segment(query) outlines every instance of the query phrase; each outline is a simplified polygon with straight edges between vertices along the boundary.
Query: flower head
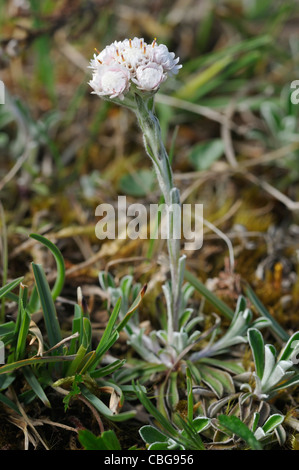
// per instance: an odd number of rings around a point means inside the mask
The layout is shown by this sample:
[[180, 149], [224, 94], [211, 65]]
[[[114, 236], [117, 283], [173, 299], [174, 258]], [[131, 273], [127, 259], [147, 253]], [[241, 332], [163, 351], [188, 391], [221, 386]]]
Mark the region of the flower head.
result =
[[106, 46], [100, 53], [95, 54], [90, 64], [93, 71], [93, 75], [92, 79], [89, 83], [93, 89], [93, 93], [111, 98], [118, 98], [122, 100], [129, 90], [131, 83], [135, 84], [139, 90], [147, 92], [156, 92], [162, 82], [166, 80], [169, 75], [176, 74], [182, 66], [178, 64], [180, 58], [175, 58], [175, 54], [169, 52], [167, 47], [164, 44], [158, 45], [155, 39], [151, 44], [147, 44], [144, 39], [135, 37], [133, 40], [129, 39], [122, 41], [116, 41], [110, 45]]
[[130, 76], [129, 72], [123, 67], [116, 64], [112, 64], [110, 65], [105, 65], [101, 67], [98, 67], [97, 71], [93, 75], [93, 79], [89, 83], [93, 90], [95, 91], [91, 92], [100, 95], [98, 96], [103, 96], [107, 95], [111, 98], [120, 97], [118, 98], [123, 99], [124, 93], [126, 93], [129, 88], [129, 84]]

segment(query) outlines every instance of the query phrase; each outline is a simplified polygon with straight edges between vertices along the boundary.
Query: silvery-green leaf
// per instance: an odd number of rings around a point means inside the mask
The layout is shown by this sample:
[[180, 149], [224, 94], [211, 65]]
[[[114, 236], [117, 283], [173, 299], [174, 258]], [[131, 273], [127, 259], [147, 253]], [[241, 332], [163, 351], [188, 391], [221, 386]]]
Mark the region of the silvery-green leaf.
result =
[[[244, 368], [240, 363], [239, 361], [233, 360], [225, 360], [221, 359], [221, 360], [214, 358], [205, 358], [201, 360], [201, 363], [218, 367], [219, 368], [227, 371], [233, 374], [242, 374], [245, 372]], [[250, 375], [251, 377], [251, 373], [249, 373]]]
[[240, 325], [244, 323], [244, 319], [247, 324], [251, 321], [252, 317], [252, 313], [246, 306], [247, 303], [245, 298], [243, 296], [239, 296], [236, 309], [231, 323], [229, 329], [239, 329]]
[[215, 397], [215, 395], [212, 391], [202, 387], [197, 386], [193, 386], [195, 387], [192, 387], [193, 393], [199, 394], [199, 395], [207, 397]]
[[187, 305], [189, 300], [193, 294], [195, 290], [195, 288], [189, 283], [185, 283], [182, 290], [182, 309], [186, 308]]
[[[271, 389], [271, 395], [275, 395], [279, 390], [281, 390], [297, 385], [299, 382], [299, 374], [297, 374], [293, 376], [293, 377], [279, 385]], [[293, 375], [293, 372], [287, 372], [284, 374], [289, 374], [289, 376]], [[286, 379], [286, 376], [285, 377]]]
[[254, 373], [255, 383], [255, 388], [253, 393], [261, 400], [264, 399], [269, 399], [268, 388], [262, 389], [261, 385], [261, 381], [259, 377], [258, 377], [256, 373]]
[[188, 343], [188, 337], [187, 333], [181, 330], [180, 332], [174, 332], [173, 335], [173, 343], [172, 345], [177, 352], [179, 353], [181, 352], [187, 347]]
[[265, 345], [264, 351], [265, 355], [265, 361], [263, 377], [261, 383], [262, 388], [266, 383], [270, 376], [274, 368], [275, 364], [275, 355], [273, 355], [273, 350], [268, 346], [270, 345]]
[[184, 450], [184, 446], [180, 446], [174, 442], [174, 444], [170, 444], [167, 440], [166, 442], [156, 442], [152, 444], [148, 447], [148, 450], [169, 450], [171, 449]]
[[177, 383], [177, 378], [178, 372], [171, 372], [168, 382], [168, 387], [166, 397], [167, 403], [170, 410], [175, 410], [179, 402], [179, 395]]
[[202, 381], [212, 389], [217, 397], [220, 398], [222, 397], [224, 389], [223, 390], [223, 386], [221, 382], [210, 374], [208, 372], [200, 370], [201, 375], [202, 377]]
[[220, 340], [213, 344], [211, 348], [211, 354], [212, 352], [214, 353], [209, 355], [218, 355], [223, 353], [227, 351], [226, 350], [232, 346], [242, 343], [246, 343], [248, 341], [242, 336], [240, 336], [236, 335], [231, 337], [228, 335], [224, 335]]
[[189, 360], [187, 360], [186, 363], [191, 374], [193, 379], [194, 383], [199, 386], [201, 382], [201, 375], [198, 367], [195, 365]]
[[246, 298], [242, 295], [240, 295], [237, 300], [236, 309], [236, 313], [243, 312], [247, 307], [247, 302]]
[[272, 323], [271, 322], [269, 319], [261, 317], [259, 317], [259, 318], [255, 320], [251, 323], [251, 327], [254, 328], [260, 329], [271, 326]]
[[234, 381], [241, 382], [249, 382], [252, 376], [252, 372], [245, 372], [234, 376]]
[[266, 435], [262, 428], [260, 427], [258, 427], [256, 431], [255, 430], [254, 435], [257, 440], [261, 440], [266, 437]]
[[172, 313], [172, 296], [169, 284], [167, 283], [162, 286], [162, 289], [166, 300], [167, 314], [167, 325], [168, 331], [173, 331], [173, 327], [172, 322], [173, 324]]
[[[181, 290], [183, 285], [185, 269], [186, 261], [186, 255], [182, 255], [179, 259], [179, 286]], [[179, 200], [179, 195], [178, 197], [178, 202]], [[175, 189], [178, 191], [175, 187], [174, 189]]]
[[193, 312], [193, 309], [189, 308], [187, 309], [185, 309], [181, 315], [179, 321], [179, 329], [185, 325], [189, 320]]
[[166, 345], [168, 342], [168, 337], [166, 332], [162, 330], [160, 330], [156, 332], [156, 336], [159, 338], [162, 343], [162, 344]]
[[250, 328], [248, 331], [248, 338], [249, 342], [252, 352], [254, 360], [256, 373], [259, 378], [262, 379], [264, 371], [265, 358], [264, 345], [263, 337], [259, 330], [258, 330], [254, 328]]
[[262, 427], [263, 430], [265, 434], [268, 434], [274, 431], [275, 428], [283, 422], [285, 418], [283, 415], [279, 414], [272, 414], [267, 420]]
[[152, 444], [156, 442], [166, 442], [168, 438], [157, 429], [150, 425], [144, 425], [146, 426], [142, 426], [139, 430], [139, 433], [145, 443]]
[[201, 334], [201, 332], [199, 331], [194, 331], [190, 337], [188, 339], [188, 346], [190, 343], [190, 345], [194, 343], [200, 338]]
[[251, 393], [252, 393], [252, 389], [250, 385], [247, 383], [245, 383], [241, 385], [240, 388], [241, 391], [247, 391]]
[[124, 294], [124, 295], [128, 296], [130, 292], [131, 287], [133, 283], [133, 276], [131, 275], [127, 275], [123, 277], [122, 278], [120, 282], [120, 287], [122, 290]]
[[259, 421], [260, 417], [260, 413], [256, 412], [255, 412], [253, 417], [252, 430], [254, 432], [255, 432], [258, 426]]
[[217, 415], [217, 414], [223, 407], [225, 405], [230, 401], [236, 397], [237, 397], [237, 395], [233, 395], [232, 397], [231, 395], [223, 398], [212, 403], [208, 408], [208, 409], [207, 413], [210, 418], [212, 418]]
[[277, 355], [277, 352], [275, 347], [273, 346], [275, 345], [269, 344], [268, 345], [268, 346], [272, 352], [273, 355], [276, 359]]
[[203, 431], [209, 427], [210, 425], [210, 419], [206, 417], [196, 417], [192, 422], [192, 424], [195, 430], [199, 433]]
[[299, 331], [295, 333], [294, 333], [288, 341], [282, 350], [279, 357], [279, 360], [288, 360], [293, 355], [296, 350], [299, 350]]
[[235, 393], [235, 389], [234, 384], [232, 378], [230, 374], [222, 370], [207, 366], [202, 365], [200, 369], [202, 371], [201, 372], [209, 374], [221, 383], [223, 387], [223, 391], [229, 394]]
[[147, 347], [144, 347], [144, 346], [142, 342], [142, 338], [138, 335], [134, 334], [132, 335], [131, 335], [128, 341], [128, 344], [130, 344], [142, 358], [148, 362], [152, 363], [159, 364], [161, 363], [160, 359]]
[[196, 318], [192, 318], [187, 324], [185, 324], [184, 328], [187, 333], [189, 333], [194, 327], [200, 323], [200, 319], [198, 317], [194, 317]]
[[279, 362], [275, 367], [272, 372], [267, 382], [263, 384], [263, 390], [265, 389], [266, 392], [279, 383], [282, 379], [287, 377], [291, 374], [286, 372], [289, 368], [293, 366], [293, 363], [290, 361], [279, 361]]
[[115, 287], [115, 285], [114, 280], [112, 276], [109, 272], [101, 271], [98, 276], [99, 278], [99, 282], [102, 289], [106, 291], [108, 290], [108, 287]]
[[[152, 330], [154, 331], [151, 331], [147, 337], [148, 337], [155, 348], [155, 350], [158, 350], [160, 347], [160, 340], [158, 337], [158, 333], [156, 330]], [[146, 336], [143, 329], [140, 329], [140, 333], [139, 333], [141, 340], [141, 341], [145, 339], [146, 337]]]
[[283, 426], [281, 425], [279, 425], [274, 431], [279, 444], [281, 446], [285, 444], [286, 440], [287, 437], [286, 432]]
[[[243, 393], [240, 397], [239, 399], [240, 405], [243, 405], [246, 401], [252, 397], [252, 393], [251, 388], [249, 385], [250, 384], [245, 384], [249, 386], [247, 388], [248, 392]], [[244, 388], [245, 390], [245, 387]]]
[[171, 354], [170, 354], [164, 351], [166, 350], [161, 350], [159, 354], [159, 362], [170, 368], [173, 366], [173, 362], [172, 359]]

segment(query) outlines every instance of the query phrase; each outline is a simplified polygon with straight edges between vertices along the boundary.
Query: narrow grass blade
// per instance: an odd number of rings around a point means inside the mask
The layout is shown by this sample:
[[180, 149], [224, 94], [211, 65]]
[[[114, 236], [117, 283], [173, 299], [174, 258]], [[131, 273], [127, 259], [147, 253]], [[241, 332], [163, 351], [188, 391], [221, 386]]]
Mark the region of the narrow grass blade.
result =
[[189, 422], [192, 422], [193, 418], [193, 410], [194, 402], [193, 398], [192, 381], [192, 376], [190, 371], [187, 367], [186, 372], [186, 376], [187, 396], [187, 415]]
[[23, 279], [23, 277], [19, 277], [21, 278], [18, 278], [6, 285], [0, 288], [0, 299], [5, 296], [12, 290], [18, 286]]
[[281, 340], [285, 342], [289, 340], [289, 336], [288, 334], [277, 322], [262, 303], [248, 284], [244, 288], [246, 295], [256, 309], [260, 315], [266, 318], [270, 321], [271, 325], [270, 328]]
[[139, 306], [146, 292], [147, 287], [148, 286], [144, 285], [139, 294], [133, 303], [124, 317], [115, 330], [119, 332], [123, 330], [135, 311]]
[[107, 340], [101, 348], [97, 348], [96, 350], [96, 354], [95, 361], [92, 367], [93, 370], [97, 365], [103, 356], [118, 339], [119, 337], [119, 333], [116, 331], [114, 331], [114, 332], [109, 339], [110, 340]]
[[38, 364], [47, 363], [59, 362], [64, 361], [72, 361], [74, 358], [74, 356], [36, 356], [18, 361], [12, 363], [6, 364], [0, 367], [0, 375], [15, 371], [16, 370], [29, 365], [34, 366]]
[[232, 56], [226, 56], [226, 57], [219, 59], [214, 63], [208, 67], [204, 70], [200, 70], [200, 72], [193, 76], [175, 93], [175, 97], [182, 99], [189, 99], [196, 94], [197, 90], [199, 89], [207, 83], [211, 83], [214, 78], [217, 77], [220, 72], [231, 63], [233, 59]]
[[22, 321], [23, 315], [24, 317], [23, 311], [27, 304], [28, 292], [28, 288], [26, 287], [21, 283], [19, 291], [18, 306], [18, 311], [15, 326], [15, 337], [13, 342], [13, 346], [16, 347], [16, 346], [18, 339], [19, 332], [21, 328]]
[[130, 412], [126, 412], [118, 414], [113, 414], [113, 412], [97, 397], [89, 390], [83, 385], [81, 386], [80, 386], [82, 394], [101, 414], [110, 420], [119, 422], [127, 420], [132, 418], [136, 415], [135, 411]]
[[25, 367], [24, 367], [22, 372], [26, 380], [38, 398], [43, 402], [46, 407], [50, 408], [52, 406], [51, 405], [42, 387], [37, 379], [34, 374], [31, 368]]
[[20, 301], [20, 306], [19, 304], [20, 312], [20, 322], [18, 330], [17, 329], [18, 334], [16, 347], [15, 358], [16, 360], [21, 359], [23, 358], [25, 350], [27, 337], [30, 323], [30, 316], [27, 311], [23, 308], [23, 304], [21, 298]]
[[182, 428], [184, 429], [181, 433], [181, 442], [184, 446], [186, 450], [205, 450], [205, 448], [201, 438], [199, 434], [194, 426], [192, 421], [185, 421], [179, 414], [178, 417]]
[[8, 334], [10, 334], [14, 332], [15, 330], [15, 322], [11, 321], [0, 325], [0, 337], [2, 337]]
[[106, 342], [110, 339], [115, 323], [119, 314], [120, 309], [121, 305], [121, 298], [119, 298], [111, 314], [106, 327], [99, 344], [97, 349], [101, 349]]
[[90, 376], [94, 378], [99, 378], [104, 377], [110, 375], [114, 372], [122, 367], [126, 362], [125, 358], [121, 360], [119, 359], [110, 364], [106, 365], [108, 366], [100, 367], [102, 368], [90, 372]]
[[62, 339], [60, 328], [58, 321], [55, 307], [54, 303], [48, 283], [44, 272], [42, 266], [38, 264], [32, 263], [33, 270], [37, 288], [43, 312], [50, 347], [52, 347], [61, 341]]
[[18, 408], [17, 405], [4, 394], [2, 393], [0, 393], [0, 402], [4, 404], [5, 405], [10, 408], [19, 415], [21, 416], [21, 413]]
[[85, 355], [87, 350], [86, 349], [83, 345], [80, 345], [80, 346], [77, 353], [75, 358], [71, 363], [68, 368], [66, 374], [66, 376], [74, 376], [80, 365]]
[[167, 418], [164, 417], [157, 409], [148, 398], [141, 388], [138, 384], [133, 384], [135, 392], [139, 400], [151, 415], [157, 420], [158, 424], [162, 426], [162, 427], [171, 437], [176, 438], [177, 436], [177, 432], [173, 427]]
[[233, 318], [234, 314], [233, 310], [228, 306], [220, 299], [216, 296], [209, 290], [206, 287], [206, 286], [191, 273], [187, 270], [185, 270], [185, 278], [201, 295], [219, 311], [222, 315], [231, 320]]
[[61, 292], [64, 284], [65, 278], [65, 266], [63, 257], [60, 251], [55, 244], [54, 244], [46, 238], [38, 234], [31, 234], [30, 237], [38, 241], [47, 247], [52, 253], [55, 259], [57, 268], [57, 275], [56, 280], [52, 289], [52, 297], [54, 301]]

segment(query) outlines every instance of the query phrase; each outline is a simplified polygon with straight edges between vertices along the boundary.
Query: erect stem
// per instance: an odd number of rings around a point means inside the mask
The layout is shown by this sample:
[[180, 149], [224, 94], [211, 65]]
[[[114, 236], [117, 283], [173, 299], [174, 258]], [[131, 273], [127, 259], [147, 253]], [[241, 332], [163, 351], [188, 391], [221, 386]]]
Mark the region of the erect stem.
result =
[[[171, 306], [168, 307], [168, 338], [171, 341], [173, 337], [173, 332], [178, 330], [182, 281], [182, 271], [184, 267], [184, 259], [180, 258], [180, 239], [174, 237], [174, 224], [178, 222], [174, 218], [174, 206], [180, 207], [180, 198], [178, 189], [174, 187], [172, 172], [168, 156], [162, 140], [160, 125], [153, 108], [153, 97], [147, 99], [141, 98], [136, 92], [135, 96], [136, 106], [135, 112], [143, 134], [145, 148], [148, 155], [151, 159], [157, 175], [158, 182], [166, 204], [169, 210], [167, 211], [169, 215], [168, 226], [168, 239], [167, 241], [169, 256], [171, 279]], [[169, 308], [172, 308], [170, 313]]]

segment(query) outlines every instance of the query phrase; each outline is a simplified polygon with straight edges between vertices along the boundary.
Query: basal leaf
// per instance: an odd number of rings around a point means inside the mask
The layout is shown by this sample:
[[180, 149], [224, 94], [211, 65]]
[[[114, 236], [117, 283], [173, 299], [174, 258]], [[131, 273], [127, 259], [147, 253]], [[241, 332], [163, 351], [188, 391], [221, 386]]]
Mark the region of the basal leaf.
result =
[[255, 365], [255, 369], [258, 377], [262, 380], [263, 375], [264, 371], [265, 358], [264, 345], [263, 337], [259, 330], [252, 328], [251, 327], [248, 331], [248, 338], [249, 342], [252, 352], [254, 360]]
[[226, 429], [235, 434], [245, 441], [251, 448], [253, 450], [262, 450], [262, 446], [255, 437], [251, 430], [237, 417], [235, 416], [220, 415], [218, 418], [220, 424]]

